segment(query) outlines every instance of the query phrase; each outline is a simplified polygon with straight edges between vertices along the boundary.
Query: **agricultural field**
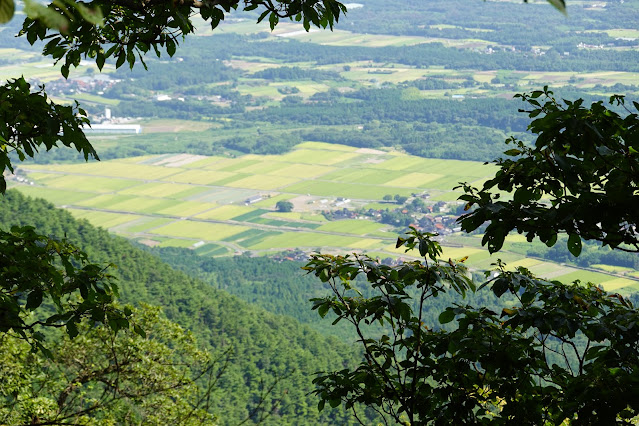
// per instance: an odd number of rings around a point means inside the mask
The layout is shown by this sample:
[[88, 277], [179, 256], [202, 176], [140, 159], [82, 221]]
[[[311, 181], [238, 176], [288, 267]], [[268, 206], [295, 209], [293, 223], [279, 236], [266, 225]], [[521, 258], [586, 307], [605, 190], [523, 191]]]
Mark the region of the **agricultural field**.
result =
[[[322, 133], [361, 130], [362, 136], [376, 135], [365, 127], [373, 122], [393, 140], [395, 129], [411, 128], [402, 121], [401, 110], [394, 116], [361, 115], [361, 123], [333, 122], [309, 124], [300, 117], [286, 121], [268, 120], [277, 109], [251, 123], [251, 112], [296, 102], [305, 107], [321, 102], [323, 94], [340, 103], [361, 102], [349, 94], [370, 89], [399, 88], [396, 101], [434, 102], [439, 98], [471, 103], [470, 98], [511, 98], [513, 94], [550, 84], [551, 88], [567, 87], [589, 95], [609, 95], [616, 85], [626, 85], [625, 93], [630, 97], [639, 85], [639, 72], [634, 68], [593, 67], [581, 70], [560, 65], [585, 50], [574, 50], [568, 55], [550, 40], [514, 49], [508, 38], [476, 19], [471, 24], [457, 18], [440, 23], [430, 21], [427, 12], [409, 35], [401, 33], [408, 23], [401, 17], [387, 16], [373, 32], [346, 20], [333, 31], [304, 31], [300, 23], [282, 22], [272, 31], [245, 18], [227, 20], [214, 31], [195, 17], [197, 31], [193, 46], [209, 46], [180, 51], [185, 57], [149, 59], [149, 72], [134, 77], [138, 81], [164, 77], [162, 67], [176, 65], [173, 61], [193, 60], [196, 53], [214, 51], [214, 34], [228, 35], [225, 56], [219, 58], [221, 78], [187, 87], [169, 79], [160, 86], [141, 84], [137, 101], [160, 108], [159, 94], [203, 106], [195, 115], [161, 111], [134, 119], [144, 128], [141, 136], [96, 136], [94, 144], [100, 153], [110, 150], [111, 157], [129, 157], [89, 164], [21, 165], [30, 182], [15, 185], [27, 195], [44, 198], [81, 218], [147, 245], [188, 247], [205, 256], [221, 256], [244, 252], [266, 255], [288, 249], [346, 251], [360, 251], [381, 257], [406, 256], [394, 246], [397, 228], [355, 215], [332, 220], [323, 212], [394, 209], [393, 202], [382, 202], [385, 196], [422, 197], [428, 204], [443, 203], [445, 211], [456, 209], [460, 181], [480, 185], [494, 173], [494, 168], [478, 162], [421, 158], [405, 154], [401, 145], [353, 142], [364, 148], [311, 141]], [[511, 246], [522, 241], [510, 236], [500, 257], [513, 267], [522, 266], [549, 278], [596, 280], [612, 290], [636, 285], [637, 271], [603, 265], [587, 271], [536, 259], [525, 258]], [[59, 68], [43, 60], [38, 52], [16, 49], [10, 46], [1, 48], [0, 77], [7, 78], [23, 75], [31, 81], [64, 86]], [[54, 100], [66, 103], [76, 99], [102, 113], [107, 106], [115, 112], [131, 103], [130, 87], [117, 96], [102, 90], [59, 90], [51, 94]], [[458, 258], [469, 255], [468, 264], [477, 269], [489, 268], [494, 259], [482, 248], [477, 237], [459, 239], [455, 233], [444, 238], [445, 257]], [[626, 21], [583, 31], [583, 35], [630, 39], [618, 49], [636, 50], [639, 31]], [[460, 64], [433, 59], [432, 63], [414, 61], [415, 56], [388, 53], [439, 47], [451, 53], [450, 62], [461, 53], [464, 59]], [[293, 134], [298, 137], [284, 149], [269, 151], [254, 142], [257, 135], [266, 135], [277, 141]], [[505, 124], [490, 134], [491, 124], [468, 124], [468, 134], [498, 135], [502, 140], [510, 134], [511, 124]], [[263, 42], [274, 49], [289, 42], [295, 48], [316, 52], [319, 56], [288, 55], [283, 52], [248, 48]], [[87, 60], [71, 73], [70, 82], [100, 74], [94, 64]], [[475, 56], [488, 60], [502, 54], [512, 55], [506, 66], [477, 67]], [[545, 53], [561, 57], [542, 67], [523, 60], [534, 50], [541, 64]], [[107, 63], [101, 73], [128, 81], [128, 75]], [[274, 72], [287, 67], [290, 77], [265, 78], [255, 74], [263, 71]], [[294, 204], [293, 212], [276, 212], [277, 201], [288, 201]], [[443, 134], [465, 120], [435, 123]], [[349, 49], [355, 47], [372, 52], [370, 57], [355, 57]], [[246, 107], [228, 115], [225, 110], [237, 105], [239, 96]], [[576, 0], [575, 7], [600, 7], [594, 2]], [[117, 118], [138, 116], [138, 104]], [[230, 147], [224, 143], [235, 138], [248, 146]], [[576, 45], [578, 31], [571, 30], [569, 43]], [[282, 153], [277, 155], [257, 155], [257, 151]], [[563, 34], [572, 24], [567, 22], [558, 34]], [[311, 139], [290, 149], [296, 142]]]
[[[248, 252], [258, 255], [298, 249], [305, 251], [362, 252], [381, 257], [405, 257], [405, 252], [395, 248], [397, 232], [393, 227], [367, 219], [328, 220], [321, 212], [362, 208], [381, 211], [394, 205], [381, 202], [385, 195], [413, 196], [428, 193], [432, 203], [446, 198], [453, 209], [459, 194], [451, 189], [460, 181], [480, 181], [490, 176], [494, 169], [481, 163], [452, 160], [425, 159], [390, 150], [369, 150], [315, 142], [305, 142], [286, 154], [278, 156], [247, 155], [235, 158], [180, 154], [168, 154], [89, 163], [59, 165], [23, 165], [20, 170], [31, 184], [11, 184], [28, 195], [44, 198], [58, 206], [66, 208], [75, 216], [147, 245], [190, 247], [203, 255], [217, 256]], [[586, 271], [567, 266], [525, 257], [517, 253], [505, 251], [499, 257], [513, 267], [523, 266], [540, 275], [552, 278], [601, 282], [605, 287], [616, 290], [638, 285], [630, 271], [599, 268], [603, 272]], [[480, 246], [478, 237], [456, 237], [452, 235], [443, 239], [444, 257], [457, 258], [468, 256], [467, 264], [476, 269], [489, 269], [495, 260]], [[295, 209], [289, 213], [275, 211], [276, 202], [283, 200], [291, 201]], [[519, 243], [522, 236], [511, 236], [507, 243]]]

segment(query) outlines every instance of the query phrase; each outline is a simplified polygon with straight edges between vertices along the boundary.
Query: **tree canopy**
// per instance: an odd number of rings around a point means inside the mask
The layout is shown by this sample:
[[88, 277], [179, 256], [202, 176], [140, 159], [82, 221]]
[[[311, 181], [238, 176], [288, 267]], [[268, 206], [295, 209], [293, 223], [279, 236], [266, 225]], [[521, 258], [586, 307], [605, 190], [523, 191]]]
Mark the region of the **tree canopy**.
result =
[[[372, 407], [396, 422], [414, 425], [441, 424], [633, 424], [639, 414], [639, 404], [625, 396], [639, 393], [639, 312], [627, 297], [608, 293], [592, 283], [566, 283], [541, 279], [522, 266], [510, 271], [499, 259], [483, 284], [470, 281], [464, 260], [441, 259], [442, 249], [431, 235], [412, 230], [407, 237], [398, 239], [397, 248], [405, 246], [407, 251], [417, 249], [424, 260], [387, 266], [367, 256], [314, 255], [305, 268], [331, 287], [333, 295], [313, 300], [313, 306], [323, 318], [329, 311], [355, 328], [365, 356], [358, 368], [319, 373], [315, 380], [321, 410], [327, 404], [356, 410], [357, 402]], [[533, 107], [531, 130], [539, 135], [533, 148], [520, 143], [505, 153], [518, 159], [499, 160], [497, 175], [480, 190], [464, 185], [466, 194], [461, 197], [471, 211], [459, 219], [468, 232], [489, 221], [483, 241], [492, 253], [500, 250], [505, 237], [512, 229], [525, 234], [530, 242], [537, 236], [550, 246], [556, 242], [558, 234], [568, 234], [568, 248], [574, 256], [580, 255], [581, 239], [593, 239], [620, 250], [637, 249], [636, 219], [637, 185], [636, 113], [623, 117], [597, 102], [586, 108], [581, 101], [563, 101], [564, 107], [546, 89], [519, 96]], [[430, 327], [422, 321], [426, 311], [440, 307], [432, 301], [443, 293], [478, 293], [490, 289], [499, 302], [493, 307], [456, 303], [440, 311], [438, 327]], [[363, 292], [354, 280], [361, 273], [368, 281]], [[381, 336], [371, 331], [371, 325], [385, 328]], [[615, 96], [610, 100], [623, 104], [623, 97]], [[503, 195], [512, 195], [512, 199], [499, 201]], [[502, 192], [495, 194], [488, 191], [495, 187]]]
[[[494, 178], [486, 182], [481, 190], [464, 185], [466, 194], [460, 198], [468, 203], [466, 208], [472, 210], [460, 218], [463, 230], [470, 232], [489, 221], [482, 241], [492, 253], [501, 248], [507, 234], [514, 230], [525, 235], [528, 241], [538, 238], [550, 247], [554, 245], [560, 232], [568, 234], [567, 247], [574, 256], [581, 254], [582, 240], [594, 240], [623, 251], [639, 252], [639, 236], [637, 232], [639, 204], [639, 129], [638, 102], [633, 102], [635, 113], [626, 108], [626, 116], [605, 107], [603, 101], [595, 102], [589, 107], [583, 105], [583, 100], [571, 101], [555, 99], [547, 87], [542, 90], [517, 96], [531, 107], [527, 112], [532, 121], [528, 129], [538, 137], [532, 147], [512, 138], [506, 141], [516, 146], [504, 152], [509, 158], [494, 161], [500, 167]], [[611, 96], [609, 103], [625, 108], [624, 96]], [[512, 194], [512, 200], [500, 200], [503, 192]]]

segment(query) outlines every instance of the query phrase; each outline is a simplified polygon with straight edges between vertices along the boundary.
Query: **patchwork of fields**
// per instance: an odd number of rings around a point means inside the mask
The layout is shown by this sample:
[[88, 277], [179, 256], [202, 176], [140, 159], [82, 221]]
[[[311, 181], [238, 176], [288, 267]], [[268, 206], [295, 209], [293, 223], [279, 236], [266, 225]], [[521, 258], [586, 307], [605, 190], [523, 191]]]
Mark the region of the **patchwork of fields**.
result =
[[[245, 155], [235, 158], [172, 154], [68, 165], [24, 165], [20, 168], [34, 184], [16, 186], [24, 194], [44, 198], [57, 205], [66, 208], [75, 216], [147, 245], [191, 247], [202, 255], [218, 256], [248, 251], [258, 254], [274, 253], [292, 249], [348, 252], [357, 251], [380, 257], [405, 255], [395, 248], [396, 233], [386, 225], [363, 219], [329, 221], [321, 214], [323, 210], [360, 207], [375, 208], [394, 207], [380, 202], [386, 194], [407, 195], [428, 193], [430, 202], [455, 200], [459, 194], [451, 189], [461, 181], [480, 183], [489, 176], [494, 169], [481, 163], [418, 158], [393, 151], [380, 151], [306, 141], [287, 154], [278, 156]], [[577, 269], [535, 259], [526, 259], [521, 255], [506, 251], [498, 256], [513, 266], [524, 266], [541, 275], [551, 278], [591, 280], [614, 290], [638, 284], [627, 278]], [[468, 265], [486, 270], [494, 260], [480, 245], [478, 239], [465, 238], [463, 244], [454, 242], [445, 247], [444, 257], [456, 258], [469, 256]], [[291, 213], [276, 212], [275, 205], [281, 200], [291, 201], [295, 207]]]

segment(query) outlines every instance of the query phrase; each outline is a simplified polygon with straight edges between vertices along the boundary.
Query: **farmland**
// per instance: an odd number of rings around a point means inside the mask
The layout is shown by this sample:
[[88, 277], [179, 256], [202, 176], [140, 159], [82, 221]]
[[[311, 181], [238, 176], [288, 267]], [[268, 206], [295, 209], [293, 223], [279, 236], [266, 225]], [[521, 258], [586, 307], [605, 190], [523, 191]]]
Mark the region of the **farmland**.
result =
[[[289, 153], [280, 156], [251, 154], [234, 158], [194, 156], [171, 154], [114, 160], [87, 164], [25, 165], [20, 170], [33, 184], [14, 185], [25, 194], [44, 198], [67, 209], [75, 216], [146, 245], [189, 247], [204, 255], [224, 255], [247, 252], [257, 255], [272, 254], [288, 250], [345, 252], [358, 251], [381, 257], [406, 256], [395, 248], [396, 229], [388, 225], [361, 218], [328, 221], [321, 212], [330, 210], [393, 207], [381, 199], [386, 195], [425, 196], [432, 203], [444, 199], [454, 201], [460, 193], [450, 190], [457, 182], [485, 180], [494, 169], [480, 163], [419, 158], [391, 150], [358, 149], [340, 145], [308, 142], [299, 145]], [[616, 289], [637, 285], [630, 278], [580, 270], [546, 261], [526, 258], [519, 253], [505, 251], [499, 256], [513, 266], [524, 266], [544, 276], [597, 281]], [[456, 258], [469, 256], [468, 264], [475, 268], [486, 269], [495, 261], [474, 237], [457, 237], [453, 234], [444, 238], [444, 257]], [[290, 200], [294, 205], [294, 211], [289, 213], [277, 212], [274, 205], [280, 200]], [[451, 202], [447, 208], [455, 210], [457, 203]], [[622, 274], [628, 271], [610, 270], [606, 272]], [[516, 235], [509, 241], [518, 242]]]
[[[384, 2], [372, 1], [359, 8], [355, 7], [334, 31], [304, 31], [299, 23], [281, 22], [272, 32], [240, 16], [226, 21], [213, 31], [196, 18], [198, 33], [175, 58], [148, 58], [149, 72], [124, 71], [108, 63], [100, 73], [91, 61], [83, 61], [68, 80], [60, 79], [59, 65], [53, 67], [25, 44], [0, 46], [0, 77], [23, 75], [34, 84], [46, 83], [51, 98], [66, 104], [77, 98], [96, 122], [105, 119], [105, 108], [110, 108], [116, 123], [141, 123], [143, 134], [90, 136], [101, 157], [112, 160], [86, 164], [71, 164], [75, 158], [62, 155], [61, 162], [20, 167], [33, 185], [18, 185], [24, 193], [45, 199], [113, 232], [148, 245], [188, 247], [205, 256], [221, 256], [247, 252], [265, 256], [290, 249], [343, 251], [357, 250], [381, 257], [404, 255], [393, 246], [399, 228], [355, 216], [330, 220], [321, 212], [394, 209], [384, 196], [423, 197], [429, 205], [443, 203], [445, 213], [456, 208], [459, 192], [451, 189], [463, 181], [481, 185], [494, 171], [481, 163], [501, 155], [504, 139], [512, 134], [527, 142], [527, 119], [516, 111], [522, 105], [511, 96], [547, 85], [573, 99], [583, 97], [589, 102], [621, 91], [630, 99], [639, 95], [639, 70], [633, 55], [639, 50], [633, 12], [639, 7], [636, 0], [607, 5], [605, 12], [596, 1], [577, 1], [568, 21], [532, 4], [525, 8], [518, 2], [480, 2], [482, 6], [452, 1], [438, 6], [455, 13], [428, 10], [426, 5], [405, 14], [390, 13]], [[512, 246], [520, 242], [514, 235], [500, 257], [512, 266], [521, 266], [550, 278], [597, 280], [613, 290], [635, 285], [636, 270], [601, 264], [588, 271], [526, 256]], [[494, 261], [475, 238], [454, 234], [445, 236], [445, 257], [468, 257], [472, 267], [485, 270]], [[488, 15], [497, 10], [498, 21], [518, 22], [512, 29], [498, 32]], [[277, 201], [292, 201], [295, 211], [287, 213], [275, 211]], [[200, 72], [188, 81], [194, 68], [211, 68], [205, 80]], [[607, 54], [631, 55], [617, 61]]]

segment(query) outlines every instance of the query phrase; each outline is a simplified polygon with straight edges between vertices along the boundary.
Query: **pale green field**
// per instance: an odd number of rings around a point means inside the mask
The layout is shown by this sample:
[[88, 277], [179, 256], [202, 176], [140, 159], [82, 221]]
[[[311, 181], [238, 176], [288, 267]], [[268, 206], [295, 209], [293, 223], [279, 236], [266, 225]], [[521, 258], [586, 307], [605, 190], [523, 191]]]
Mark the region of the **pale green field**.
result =
[[385, 183], [384, 186], [395, 186], [402, 187], [406, 186], [413, 187], [428, 187], [428, 183], [444, 177], [444, 176], [440, 174], [424, 173], [412, 172], [414, 173], [408, 173], [403, 176]]
[[192, 216], [204, 212], [213, 208], [217, 207], [217, 205], [212, 203], [203, 203], [191, 201], [183, 201], [162, 209], [156, 210], [150, 213], [155, 213], [163, 215], [182, 216]]
[[20, 49], [10, 48], [0, 48], [0, 56], [4, 58], [10, 58], [17, 61], [24, 61], [31, 58], [35, 57], [40, 56], [38, 52], [28, 52]]
[[254, 175], [225, 184], [230, 187], [256, 189], [259, 190], [273, 190], [297, 183], [301, 179], [293, 177], [269, 175]]
[[371, 67], [357, 67], [353, 68], [349, 71], [345, 71], [341, 73], [345, 78], [363, 83], [377, 82], [380, 83], [391, 83], [395, 84], [406, 81], [418, 80], [428, 75], [428, 74], [424, 69], [406, 68], [404, 64], [393, 68], [378, 66]]
[[[238, 92], [243, 95], [249, 95], [255, 97], [266, 97], [271, 98], [277, 100], [281, 100], [285, 95], [278, 92], [276, 87], [269, 85], [261, 85], [261, 80], [257, 79], [253, 79], [254, 84], [238, 84], [237, 89]], [[249, 79], [239, 79], [239, 81], [246, 81]]]
[[347, 247], [355, 249], [366, 250], [372, 249], [379, 248], [382, 244], [379, 239], [367, 238], [363, 238], [365, 239], [361, 239], [354, 243], [347, 246]]
[[115, 161], [103, 161], [99, 162], [94, 162], [65, 165], [30, 165], [26, 168], [30, 170], [43, 170], [64, 172], [68, 174], [89, 175], [119, 178], [146, 180], [162, 179], [175, 174], [179, 171], [177, 168], [171, 168], [138, 164], [128, 164]]
[[67, 210], [75, 217], [78, 218], [85, 219], [92, 223], [97, 222], [104, 228], [108, 229], [116, 226], [135, 221], [141, 218], [141, 216], [128, 214], [121, 214], [106, 212], [75, 209], [72, 208]]
[[235, 177], [237, 174], [235, 173], [211, 170], [193, 169], [172, 175], [169, 179], [173, 182], [185, 183], [192, 184], [211, 185], [218, 181]]
[[254, 208], [248, 206], [228, 205], [224, 205], [197, 215], [194, 217], [201, 219], [229, 220], [234, 218], [234, 217], [249, 213], [255, 210]]
[[254, 202], [253, 206], [264, 208], [275, 208], [276, 203], [279, 201], [285, 201], [289, 200], [295, 196], [292, 194], [279, 194], [271, 197], [255, 203]]
[[170, 119], [165, 118], [161, 119], [154, 119], [144, 120], [140, 122], [143, 127], [145, 133], [193, 132], [205, 131], [215, 126], [214, 124], [206, 122], [200, 121], [176, 119]]
[[58, 175], [53, 178], [46, 179], [46, 186], [55, 188], [81, 191], [105, 193], [114, 192], [133, 186], [138, 185], [139, 181], [124, 179], [119, 179], [89, 176], [85, 176], [80, 179], [74, 175]]
[[75, 93], [72, 98], [82, 101], [86, 101], [92, 103], [97, 103], [105, 105], [114, 106], [118, 105], [121, 102], [117, 99], [113, 99], [102, 97], [102, 96], [85, 93]]
[[[517, 267], [523, 267], [528, 269], [532, 268], [532, 267], [540, 264], [544, 262], [537, 259], [525, 258], [527, 259], [522, 259], [517, 261], [508, 263], [509, 270], [510, 269], [514, 269]], [[525, 242], [525, 238], [524, 236], [524, 240]], [[506, 238], [510, 238], [510, 235], [509, 237]]]
[[635, 269], [626, 267], [610, 265], [598, 264], [593, 264], [595, 265], [591, 265], [591, 267], [596, 269], [600, 269], [607, 272], [616, 273], [633, 273], [637, 272]]
[[238, 158], [232, 159], [222, 160], [214, 164], [209, 165], [204, 169], [211, 170], [218, 170], [228, 172], [244, 172], [246, 168], [256, 164], [260, 163], [259, 159], [251, 158], [247, 158], [244, 156]]
[[119, 228], [122, 232], [132, 233], [143, 232], [151, 230], [156, 227], [163, 226], [174, 221], [174, 219], [162, 218], [145, 217], [141, 217], [141, 218], [128, 224]]
[[637, 281], [630, 280], [625, 278], [613, 278], [613, 279], [606, 281], [601, 282], [601, 284], [606, 291], [610, 292], [619, 290], [630, 286], [637, 285]]
[[162, 214], [160, 212], [171, 207], [178, 205], [181, 202], [170, 199], [150, 198], [142, 197], [135, 197], [137, 198], [121, 201], [107, 206], [102, 203], [101, 207], [119, 211], [126, 211], [128, 212]]
[[177, 237], [182, 237], [193, 238], [208, 241], [219, 241], [250, 229], [246, 226], [242, 226], [226, 224], [220, 224], [192, 221], [180, 221], [174, 222], [167, 225], [159, 227], [153, 230], [154, 234]]
[[194, 244], [195, 244], [200, 241], [198, 240], [180, 239], [165, 239], [158, 245], [161, 247], [173, 247], [192, 248]]
[[292, 220], [296, 220], [316, 222], [329, 222], [324, 216], [320, 214], [316, 214], [297, 212], [291, 211], [293, 212], [271, 212], [264, 215], [263, 217]]
[[349, 220], [331, 221], [317, 228], [317, 231], [322, 231], [344, 233], [360, 235], [366, 235], [389, 226], [365, 220], [355, 220]]
[[136, 186], [120, 191], [121, 194], [130, 195], [168, 198], [175, 198], [180, 199], [194, 194], [194, 189], [196, 192], [201, 192], [201, 188], [194, 188], [193, 186], [184, 184], [160, 183], [148, 183], [144, 184], [139, 184]]
[[414, 192], [422, 192], [416, 188], [383, 187], [372, 185], [363, 185], [342, 183], [338, 186], [330, 182], [312, 181], [305, 181], [282, 189], [282, 191], [290, 192], [300, 194], [308, 194], [327, 197], [333, 196], [342, 197], [353, 199], [381, 200], [383, 196], [389, 193], [407, 196]]
[[358, 150], [358, 148], [345, 145], [333, 144], [323, 142], [319, 142], [307, 141], [309, 142], [304, 142], [297, 145], [296, 149], [324, 150], [328, 151], [349, 152], [353, 152]]
[[329, 89], [328, 85], [308, 80], [303, 80], [299, 81], [273, 82], [269, 84], [276, 89], [280, 88], [289, 87], [296, 87], [300, 92], [293, 94], [296, 96], [309, 97], [317, 93], [321, 92], [325, 92]]
[[24, 194], [36, 198], [43, 198], [57, 206], [60, 206], [68, 204], [73, 204], [95, 197], [94, 193], [70, 191], [71, 190], [62, 190], [46, 188], [45, 187], [20, 185], [21, 186], [9, 186], [14, 187]]
[[[369, 167], [377, 169], [394, 170], [398, 170], [403, 171], [415, 167], [423, 167], [424, 159], [418, 157], [406, 156], [395, 156], [394, 158], [390, 159], [378, 164], [374, 164]], [[432, 172], [430, 170], [427, 169], [422, 171]]]
[[373, 184], [386, 184], [396, 179], [400, 179], [405, 174], [401, 171], [385, 170], [378, 170], [367, 168], [345, 168], [343, 169], [339, 169], [331, 173], [321, 176], [321, 180], [326, 180], [338, 182], [350, 183]]
[[426, 43], [441, 42], [448, 46], [465, 47], [469, 48], [489, 45], [495, 45], [495, 43], [479, 39], [452, 39], [414, 36], [405, 36], [362, 34], [341, 30], [306, 32], [301, 25], [297, 24], [280, 23], [277, 28], [273, 33], [275, 36], [287, 38], [294, 38], [300, 41], [335, 46], [364, 46], [369, 47], [402, 46]]
[[268, 156], [268, 158], [276, 161], [292, 163], [328, 165], [328, 166], [349, 160], [351, 160], [360, 155], [356, 153], [351, 153], [330, 151], [303, 149], [298, 149], [280, 156]]
[[46, 173], [30, 172], [29, 174], [29, 178], [35, 182], [52, 180], [56, 178], [61, 176], [60, 174], [50, 173]]
[[598, 285], [602, 285], [607, 291], [617, 290], [628, 286], [637, 284], [637, 282], [626, 278], [620, 278], [601, 273], [582, 270], [578, 270], [573, 272], [555, 277], [553, 277], [565, 283], [579, 280], [583, 283], [588, 282]]
[[192, 197], [187, 200], [205, 202], [210, 202], [220, 204], [239, 203], [244, 201], [248, 197], [255, 194], [254, 190], [227, 188], [216, 188], [212, 189], [209, 187], [200, 187], [206, 190]]
[[253, 163], [245, 166], [242, 170], [243, 172], [252, 174], [257, 175], [264, 174], [268, 174], [278, 170], [284, 166], [279, 162], [265, 161], [260, 161], [262, 162]]
[[610, 37], [619, 38], [617, 37], [630, 38], [639, 38], [639, 29], [611, 29], [609, 30], [588, 30], [585, 32], [602, 32], [607, 33]]
[[109, 208], [114, 205], [120, 203], [131, 201], [135, 202], [137, 197], [129, 195], [109, 194], [105, 194], [101, 195], [98, 195], [88, 199], [77, 202], [74, 204], [85, 207], [105, 208]]
[[309, 179], [319, 177], [336, 169], [331, 167], [308, 164], [289, 164], [291, 165], [281, 164], [280, 167], [275, 169], [268, 173], [269, 175], [292, 177], [299, 179]]
[[214, 164], [218, 162], [228, 160], [227, 158], [223, 157], [212, 156], [196, 161], [187, 164], [180, 167], [187, 169], [196, 168], [200, 168]]

